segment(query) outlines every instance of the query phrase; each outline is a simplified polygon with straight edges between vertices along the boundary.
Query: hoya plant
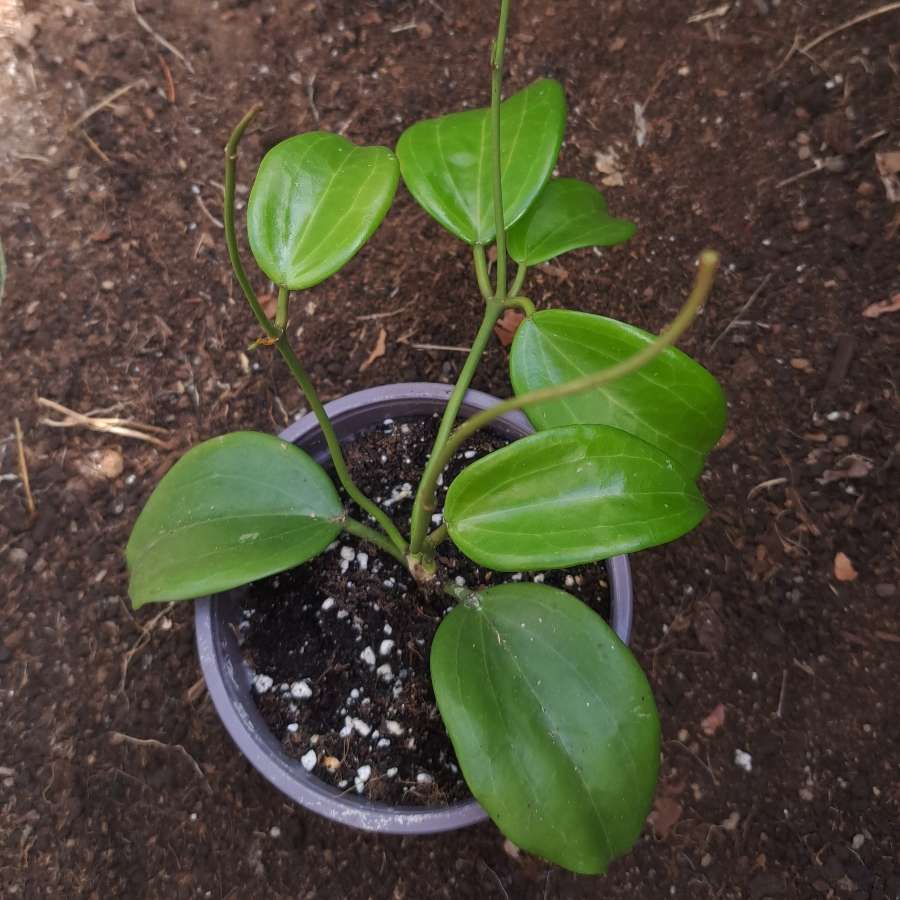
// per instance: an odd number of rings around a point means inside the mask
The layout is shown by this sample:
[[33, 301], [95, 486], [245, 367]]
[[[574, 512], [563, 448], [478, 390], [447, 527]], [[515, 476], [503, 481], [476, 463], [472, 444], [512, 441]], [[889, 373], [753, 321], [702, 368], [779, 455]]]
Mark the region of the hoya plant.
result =
[[[724, 430], [726, 404], [711, 374], [674, 347], [709, 293], [717, 259], [709, 250], [701, 255], [693, 291], [670, 327], [658, 337], [614, 319], [567, 309], [538, 309], [523, 293], [529, 269], [572, 249], [616, 245], [633, 235], [634, 224], [611, 215], [594, 185], [553, 175], [564, 134], [567, 104], [559, 82], [542, 78], [501, 102], [501, 86], [509, 1], [501, 0], [498, 35], [491, 48], [491, 105], [417, 123], [401, 134], [395, 150], [361, 146], [323, 130], [290, 137], [269, 150], [259, 166], [246, 209], [249, 244], [258, 266], [279, 289], [274, 319], [265, 313], [238, 255], [234, 203], [237, 147], [257, 107], [238, 124], [225, 150], [225, 230], [231, 266], [263, 333], [256, 345], [275, 348], [298, 382], [328, 444], [334, 477], [300, 449], [273, 436], [246, 431], [216, 437], [189, 450], [158, 484], [136, 522], [126, 551], [133, 605], [182, 600], [221, 592], [300, 565], [324, 551], [342, 532], [357, 536], [409, 569], [423, 591], [443, 591], [457, 602], [437, 627], [429, 655], [435, 697], [467, 785], [501, 830], [517, 845], [579, 873], [600, 873], [636, 841], [652, 801], [658, 770], [661, 729], [648, 681], [628, 649], [600, 616], [572, 595], [542, 584], [512, 581], [483, 589], [459, 584], [444, 572], [435, 550], [446, 540], [480, 566], [502, 574], [570, 567], [667, 543], [696, 527], [707, 511], [696, 483], [706, 456]], [[395, 521], [352, 481], [337, 437], [287, 330], [297, 296], [335, 273], [359, 251], [386, 215], [401, 177], [412, 196], [441, 225], [471, 248], [475, 281], [483, 299], [482, 318], [445, 410], [407, 522]], [[458, 424], [460, 405], [498, 319], [510, 307], [525, 313], [508, 357], [513, 397]], [[442, 509], [437, 509], [437, 484], [448, 462], [471, 436], [511, 410], [524, 410], [536, 432], [474, 461], [451, 482]]]

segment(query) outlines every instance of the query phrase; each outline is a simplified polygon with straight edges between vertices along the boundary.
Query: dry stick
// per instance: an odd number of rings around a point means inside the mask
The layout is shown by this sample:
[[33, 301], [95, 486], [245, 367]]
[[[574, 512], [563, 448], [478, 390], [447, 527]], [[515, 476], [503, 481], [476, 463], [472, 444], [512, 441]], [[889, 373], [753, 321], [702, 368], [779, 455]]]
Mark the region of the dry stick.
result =
[[800, 49], [800, 52], [805, 54], [820, 44], [841, 32], [856, 25], [895, 10], [900, 10], [900, 2], [893, 2], [874, 9], [859, 15], [833, 28], [814, 39]]
[[783, 718], [783, 714], [789, 670], [786, 668], [783, 670], [778, 703], [775, 715], [779, 718]]
[[165, 38], [153, 29], [138, 11], [136, 0], [131, 0], [131, 5], [132, 11], [140, 27], [144, 30], [158, 43], [182, 61], [189, 72], [193, 74], [194, 70], [191, 64], [182, 52]]
[[158, 740], [139, 738], [116, 731], [109, 732], [111, 742], [115, 745], [129, 743], [137, 746], [150, 747], [176, 751], [188, 761], [194, 771], [202, 780], [207, 793], [212, 794], [212, 789], [201, 767], [190, 753], [180, 744], [166, 744]]
[[166, 83], [166, 93], [167, 99], [170, 104], [175, 104], [176, 100], [176, 92], [174, 80], [171, 71], [162, 54], [158, 54], [158, 59], [163, 72]]
[[714, 340], [706, 352], [710, 353], [724, 336], [728, 333], [744, 313], [748, 311], [758, 296], [765, 287], [772, 276], [769, 272], [763, 279], [754, 291], [749, 299], [725, 328]]
[[7, 270], [6, 260], [3, 248], [2, 240], [0, 240], [0, 305], [2, 305], [4, 293]]
[[83, 427], [102, 432], [115, 434], [148, 442], [167, 450], [172, 448], [172, 442], [167, 442], [144, 432], [154, 432], [158, 434], [168, 434], [167, 429], [126, 419], [97, 417], [77, 412], [47, 398], [37, 397], [39, 404], [62, 414], [66, 417], [61, 420], [41, 418], [39, 422], [50, 427]]
[[313, 73], [307, 83], [307, 98], [316, 123], [319, 123], [320, 119], [320, 114], [315, 102], [315, 84], [317, 76], [317, 73]]
[[20, 479], [24, 490], [29, 517], [32, 521], [36, 516], [36, 507], [31, 490], [24, 447], [23, 435], [19, 419], [15, 417], [14, 422], [18, 454], [18, 460]]
[[110, 158], [94, 140], [90, 136], [86, 131], [82, 129], [81, 136], [85, 141], [90, 149], [106, 164], [110, 164], [111, 162]]
[[141, 635], [135, 643], [126, 653], [123, 659], [122, 670], [117, 694], [121, 694], [124, 690], [127, 677], [128, 669], [131, 660], [149, 641], [156, 624], [168, 613], [172, 610], [174, 603], [169, 603], [155, 616], [144, 626], [136, 623], [141, 630]]
[[423, 343], [419, 343], [407, 341], [397, 341], [418, 350], [423, 350], [453, 352], [470, 353], [471, 347], [458, 346]]
[[813, 167], [784, 179], [776, 184], [776, 189], [779, 189], [824, 170], [826, 168], [824, 164], [818, 163]]
[[137, 86], [146, 85], [145, 79], [141, 78], [122, 86], [118, 88], [90, 107], [67, 127], [70, 132], [85, 122], [98, 112], [110, 105]]
[[224, 229], [224, 223], [213, 215], [199, 194], [194, 194], [195, 198], [201, 210], [211, 223], [220, 229]]

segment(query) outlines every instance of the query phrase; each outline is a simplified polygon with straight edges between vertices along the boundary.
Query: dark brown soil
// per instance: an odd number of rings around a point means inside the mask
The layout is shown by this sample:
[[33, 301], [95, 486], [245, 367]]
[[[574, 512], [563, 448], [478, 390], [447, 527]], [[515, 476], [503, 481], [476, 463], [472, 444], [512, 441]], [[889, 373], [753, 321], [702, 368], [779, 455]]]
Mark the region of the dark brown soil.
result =
[[[254, 696], [265, 720], [288, 754], [300, 758], [314, 751], [316, 774], [343, 789], [361, 792], [373, 800], [410, 805], [442, 805], [470, 797], [436, 705], [429, 675], [430, 646], [442, 617], [455, 603], [439, 590], [421, 592], [405, 568], [380, 550], [346, 535], [307, 565], [252, 585], [241, 625], [244, 655], [256, 676]], [[409, 489], [416, 486], [437, 432], [437, 418], [385, 420], [381, 428], [359, 435], [345, 451], [353, 481], [377, 502], [388, 503], [393, 520], [406, 530], [413, 505]], [[608, 618], [609, 598], [605, 566], [600, 564], [550, 572], [498, 574], [478, 568], [446, 541], [439, 549], [437, 581], [457, 581], [473, 589], [511, 581], [534, 580], [569, 591]], [[507, 443], [486, 431], [474, 437], [455, 456], [446, 470], [438, 494], [441, 501], [452, 480], [470, 463]], [[355, 781], [362, 766], [366, 778]]]
[[[186, 898], [561, 898], [733, 900], [897, 900], [900, 794], [897, 391], [900, 312], [866, 318], [865, 309], [900, 292], [898, 206], [887, 198], [874, 155], [900, 148], [900, 12], [892, 11], [841, 30], [804, 54], [788, 51], [883, 3], [858, 0], [687, 2], [683, 0], [516, 0], [509, 42], [510, 91], [545, 73], [562, 79], [571, 107], [560, 172], [602, 182], [612, 211], [638, 222], [637, 238], [613, 252], [580, 251], [530, 273], [526, 290], [535, 302], [607, 314], [657, 331], [681, 304], [698, 250], [715, 245], [725, 260], [712, 302], [682, 345], [721, 378], [730, 400], [730, 431], [701, 482], [713, 514], [691, 537], [636, 557], [636, 653], [650, 675], [663, 721], [663, 764], [656, 823], [603, 880], [573, 876], [508, 849], [491, 824], [417, 841], [350, 832], [291, 806], [239, 757], [205, 695], [196, 660], [191, 605], [129, 612], [122, 551], [133, 521], [160, 474], [192, 443], [237, 428], [279, 431], [303, 405], [297, 389], [272, 352], [244, 350], [258, 334], [228, 271], [219, 220], [222, 149], [230, 128], [256, 99], [268, 106], [243, 148], [240, 178], [245, 188], [265, 146], [297, 130], [341, 127], [352, 140], [390, 144], [415, 119], [486, 101], [494, 5], [471, 0], [137, 1], [143, 19], [185, 55], [190, 69], [148, 34], [121, 0], [8, 0], [0, 5], [0, 233], [9, 267], [0, 326], [0, 880], [7, 897]], [[401, 193], [385, 224], [353, 262], [295, 306], [291, 327], [325, 399], [387, 381], [454, 379], [464, 356], [420, 345], [466, 346], [475, 331], [480, 304], [467, 253]], [[77, 427], [50, 428], [38, 396], [83, 412], [102, 409], [169, 429], [173, 449]], [[16, 464], [13, 417], [21, 419], [38, 518], [30, 527]], [[509, 392], [504, 351], [494, 344], [474, 385], [503, 396]], [[643, 104], [648, 130], [643, 147], [635, 141], [634, 103]], [[75, 128], [68, 127], [113, 91], [130, 88]], [[721, 703], [725, 722], [710, 735], [700, 725]], [[383, 326], [387, 352], [361, 372]], [[835, 575], [838, 552], [853, 563], [853, 581]], [[736, 750], [751, 754], [751, 772], [735, 765]], [[106, 452], [109, 478], [94, 463]]]

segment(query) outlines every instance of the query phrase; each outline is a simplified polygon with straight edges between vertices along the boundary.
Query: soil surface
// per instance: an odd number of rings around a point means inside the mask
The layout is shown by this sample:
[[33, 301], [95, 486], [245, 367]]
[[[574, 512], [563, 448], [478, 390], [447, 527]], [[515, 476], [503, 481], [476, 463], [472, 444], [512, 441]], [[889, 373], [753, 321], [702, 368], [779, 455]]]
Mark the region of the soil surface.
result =
[[[254, 675], [254, 697], [263, 717], [286, 751], [326, 781], [378, 801], [397, 804], [437, 806], [470, 798], [436, 704], [430, 678], [431, 643], [442, 618], [455, 604], [438, 587], [426, 593], [418, 589], [405, 566], [370, 545], [345, 534], [317, 558], [289, 572], [251, 585], [239, 627], [244, 655]], [[380, 428], [359, 435], [344, 449], [351, 476], [364, 493], [388, 509], [394, 521], [408, 534], [413, 495], [437, 433], [439, 419], [435, 417], [386, 419]], [[496, 573], [478, 568], [446, 541], [439, 546], [437, 579], [475, 589], [510, 582], [534, 581], [569, 591], [609, 620], [609, 592], [604, 563], [560, 571]], [[466, 466], [508, 442], [489, 432], [480, 432], [456, 453], [440, 479], [437, 496], [440, 509], [449, 485]], [[344, 496], [345, 503], [359, 522], [367, 517]]]
[[[229, 274], [221, 228], [222, 148], [231, 127], [255, 100], [267, 108], [241, 149], [242, 198], [262, 151], [290, 133], [317, 128], [340, 130], [353, 140], [393, 145], [404, 127], [422, 117], [486, 102], [494, 5], [466, 0], [138, 1], [137, 6], [112, 0], [8, 0], [0, 5], [0, 233], [8, 265], [0, 333], [0, 884], [8, 897], [556, 898], [896, 900], [900, 891], [900, 615], [898, 611], [898, 312], [865, 313], [900, 292], [900, 212], [876, 156], [900, 149], [900, 11], [888, 11], [828, 34], [844, 22], [886, 5], [852, 0], [747, 0], [726, 4], [664, 0], [515, 2], [508, 51], [510, 91], [543, 74], [562, 80], [571, 106], [560, 172], [602, 183], [612, 212], [638, 222], [638, 236], [613, 252], [576, 252], [530, 272], [525, 291], [538, 305], [575, 307], [659, 330], [682, 303], [698, 250], [714, 245], [725, 261], [711, 303], [681, 345], [721, 378], [730, 400], [731, 426], [700, 482], [713, 513], [692, 536], [633, 558], [637, 603], [633, 646], [650, 676], [663, 720], [663, 765], [656, 811], [637, 847], [602, 879], [575, 876], [519, 853], [490, 825], [417, 840], [350, 832], [290, 805], [239, 757], [215, 715], [198, 675], [191, 604], [129, 611], [122, 549], [141, 505], [162, 473], [194, 442], [240, 427], [279, 431], [304, 404], [272, 352], [245, 350], [258, 334]], [[480, 304], [467, 252], [401, 192], [385, 223], [354, 262], [295, 304], [291, 327], [325, 399], [387, 381], [454, 379], [477, 326]], [[83, 413], [124, 417], [164, 428], [163, 446], [77, 425], [53, 429], [39, 396]], [[491, 345], [474, 385], [503, 396], [509, 392], [504, 348]], [[37, 518], [30, 522], [16, 458], [14, 418], [20, 419]], [[385, 352], [365, 366], [384, 328]]]

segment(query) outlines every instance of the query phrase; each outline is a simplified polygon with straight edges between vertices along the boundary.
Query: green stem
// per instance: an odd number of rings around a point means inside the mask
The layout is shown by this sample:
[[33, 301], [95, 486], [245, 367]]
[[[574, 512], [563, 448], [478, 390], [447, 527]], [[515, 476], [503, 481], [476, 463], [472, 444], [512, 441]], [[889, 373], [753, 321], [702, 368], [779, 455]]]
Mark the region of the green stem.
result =
[[245, 115], [234, 129], [225, 148], [224, 222], [225, 235], [229, 258], [236, 278], [258, 322], [268, 336], [274, 339], [279, 336], [279, 329], [267, 316], [258, 300], [246, 274], [239, 255], [236, 237], [235, 218], [235, 192], [237, 147], [246, 129], [252, 120], [262, 108], [262, 104], [256, 103]]
[[337, 477], [351, 499], [379, 523], [399, 551], [405, 552], [407, 544], [403, 537], [388, 515], [364, 494], [353, 481], [347, 468], [340, 443], [325, 410], [305, 369], [289, 344], [286, 333], [282, 333], [275, 345], [304, 394], [315, 416], [325, 439]]
[[[443, 447], [451, 433], [467, 390], [496, 323], [502, 311], [502, 304], [489, 299], [485, 306], [484, 317], [444, 412], [432, 450], [416, 495], [410, 521], [410, 542], [409, 551], [411, 555], [422, 553], [430, 517], [436, 506], [435, 492], [437, 479], [445, 464], [437, 465]], [[426, 483], [432, 485], [427, 492], [422, 490]]]
[[[250, 306], [260, 325], [277, 348], [304, 394], [324, 435], [338, 479], [352, 499], [381, 525], [395, 546], [404, 553], [407, 543], [387, 514], [366, 497], [353, 481], [348, 471], [338, 439], [308, 375], [290, 345], [286, 332], [267, 317], [247, 277], [238, 252], [235, 224], [235, 191], [237, 148], [243, 134], [251, 120], [262, 107], [258, 104], [249, 110], [234, 130], [226, 146], [224, 213], [225, 236], [232, 268]], [[283, 315], [286, 323], [287, 291], [280, 287], [277, 316]]]
[[366, 541], [379, 548], [393, 557], [405, 567], [406, 560], [403, 554], [394, 544], [378, 531], [349, 517], [345, 517], [340, 522], [343, 530]]
[[509, 296], [513, 297], [517, 297], [523, 285], [527, 271], [528, 266], [524, 264], [518, 264], [515, 278], [509, 292]]
[[433, 549], [440, 545], [448, 536], [448, 528], [445, 522], [443, 523], [428, 535], [426, 541]]
[[524, 296], [514, 296], [507, 299], [504, 303], [504, 308], [518, 308], [529, 318], [534, 315], [536, 310], [533, 302], [528, 298]]
[[498, 34], [491, 53], [491, 109], [493, 202], [496, 228], [497, 263], [497, 287], [492, 296], [483, 246], [477, 244], [473, 249], [476, 272], [480, 290], [486, 302], [483, 320], [444, 412], [436, 439], [417, 491], [410, 522], [411, 529], [409, 551], [411, 557], [433, 554], [433, 547], [425, 545], [429, 519], [436, 506], [436, 490], [437, 480], [446, 463], [444, 451], [464, 397], [507, 297], [507, 271], [506, 233], [503, 218], [501, 179], [500, 134], [500, 109], [503, 62], [510, 0], [501, 0]]
[[493, 289], [489, 278], [484, 246], [476, 243], [473, 247], [473, 254], [476, 276], [480, 292], [486, 301], [493, 298]]
[[[692, 322], [711, 289], [719, 259], [717, 252], [707, 250], [702, 253], [693, 289], [688, 299], [670, 326], [651, 343], [638, 352], [614, 365], [559, 385], [553, 385], [507, 399], [471, 417], [456, 429], [444, 445], [438, 458], [428, 461], [434, 463], [434, 470], [441, 471], [455, 453], [472, 435], [502, 414], [535, 404], [555, 400], [602, 386], [620, 379], [636, 371], [677, 341]], [[419, 492], [434, 491], [434, 483], [426, 484], [424, 476]]]
[[284, 286], [280, 286], [278, 295], [275, 324], [279, 332], [283, 332], [286, 329], [288, 316], [288, 304], [289, 294], [288, 289]]
[[497, 38], [494, 44], [491, 59], [491, 105], [490, 109], [492, 153], [493, 159], [493, 201], [496, 232], [497, 262], [497, 271], [495, 299], [502, 301], [507, 298], [507, 255], [506, 232], [503, 214], [502, 187], [501, 180], [502, 172], [500, 138], [500, 108], [504, 57], [509, 8], [509, 0], [501, 0], [501, 4]]

